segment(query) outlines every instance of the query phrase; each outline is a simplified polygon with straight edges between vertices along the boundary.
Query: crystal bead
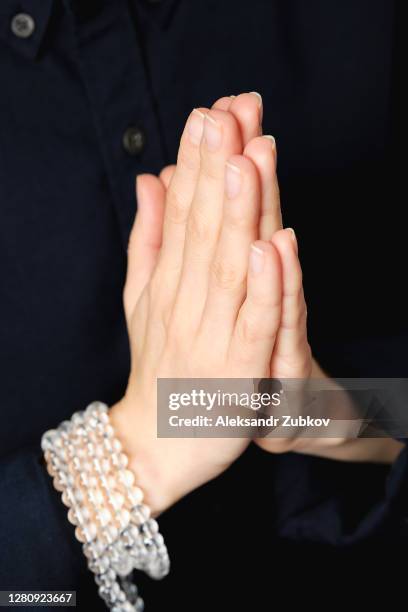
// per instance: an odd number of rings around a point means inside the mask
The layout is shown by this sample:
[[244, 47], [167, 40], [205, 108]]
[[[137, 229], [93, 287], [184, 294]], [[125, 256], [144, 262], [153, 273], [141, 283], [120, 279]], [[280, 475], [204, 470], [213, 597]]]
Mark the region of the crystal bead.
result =
[[149, 565], [149, 576], [153, 579], [160, 579], [162, 576], [162, 570], [161, 566], [159, 562], [155, 562], [154, 564]]
[[82, 463], [80, 458], [77, 455], [73, 457], [72, 461], [72, 465], [75, 470], [79, 472], [83, 471], [82, 468]]
[[68, 519], [70, 523], [74, 525], [78, 525], [80, 521], [78, 520], [76, 511], [72, 508], [70, 508], [68, 512]]
[[107, 405], [102, 402], [98, 401], [95, 401], [88, 405], [85, 411], [88, 414], [98, 414], [105, 413], [109, 410], [108, 409]]
[[137, 598], [138, 593], [138, 589], [136, 585], [133, 583], [129, 581], [124, 581], [124, 589], [127, 595], [132, 602], [135, 602]]
[[122, 604], [122, 603], [126, 602], [126, 595], [122, 589], [118, 594], [117, 597], [117, 603]]
[[83, 422], [83, 413], [82, 411], [78, 411], [73, 414], [71, 418], [71, 423], [74, 425], [81, 425]]
[[140, 505], [143, 500], [143, 494], [142, 490], [138, 487], [130, 487], [128, 491], [127, 492], [127, 496], [131, 506], [132, 507]]
[[112, 566], [119, 576], [124, 577], [131, 573], [133, 569], [133, 563], [132, 558], [128, 555], [121, 555], [119, 559], [113, 562], [112, 561]]
[[133, 539], [136, 540], [138, 539], [140, 535], [138, 527], [135, 525], [130, 525], [128, 529], [129, 532]]
[[77, 488], [74, 489], [74, 494], [76, 503], [80, 504], [84, 502], [84, 494], [82, 490], [83, 489]]
[[75, 456], [76, 456], [77, 449], [75, 445], [71, 442], [70, 443], [66, 445], [68, 446], [66, 448], [68, 456], [72, 458]]
[[136, 525], [140, 525], [150, 518], [150, 511], [149, 507], [143, 504], [139, 504], [133, 508], [131, 512], [132, 520]]
[[83, 425], [79, 425], [76, 430], [76, 434], [78, 438], [86, 438], [88, 433], [84, 426]]
[[122, 445], [118, 439], [116, 438], [115, 437], [112, 441], [112, 444], [113, 452], [120, 453], [122, 449]]
[[126, 487], [131, 487], [134, 483], [135, 478], [133, 473], [130, 470], [124, 469], [119, 472], [119, 479], [122, 484]]
[[97, 533], [97, 528], [94, 523], [90, 522], [80, 527], [76, 527], [75, 534], [78, 540], [83, 543], [85, 542], [89, 543], [96, 537]]
[[103, 527], [107, 526], [110, 522], [112, 519], [112, 515], [110, 511], [106, 508], [103, 508], [98, 511], [97, 516], [98, 521], [101, 525]]
[[123, 453], [114, 453], [112, 456], [112, 464], [116, 467], [120, 469], [122, 468], [124, 469], [126, 468], [128, 464], [128, 460], [127, 456]]
[[113, 438], [114, 434], [114, 431], [112, 426], [108, 424], [104, 427], [103, 436], [105, 438]]
[[100, 586], [104, 585], [105, 586], [111, 586], [116, 580], [116, 574], [114, 570], [110, 568], [105, 572], [106, 573], [96, 575], [95, 578], [95, 582]]
[[101, 422], [100, 423], [105, 425], [109, 423], [109, 417], [107, 413], [101, 413], [97, 415], [97, 421]]
[[104, 447], [99, 444], [95, 446], [95, 456], [99, 458], [105, 457], [104, 456]]
[[71, 487], [67, 487], [62, 493], [62, 502], [67, 506], [71, 506], [75, 504], [75, 500], [74, 493], [73, 489]]
[[118, 536], [118, 529], [112, 524], [108, 524], [105, 528], [103, 533], [105, 538], [108, 543], [114, 543]]
[[94, 506], [99, 506], [103, 504], [104, 500], [104, 496], [101, 490], [97, 488], [92, 488], [88, 490], [88, 495], [89, 499]]
[[112, 608], [111, 612], [135, 612], [135, 608], [132, 606], [131, 608], [125, 607], [124, 606], [129, 602], [122, 602], [124, 603], [120, 603]]
[[155, 543], [158, 548], [162, 548], [164, 545], [164, 539], [161, 533], [156, 533], [153, 539]]
[[83, 547], [83, 551], [85, 556], [89, 559], [96, 559], [103, 553], [104, 549], [103, 545], [100, 540], [95, 540], [95, 541], [88, 544], [84, 544]]
[[54, 442], [57, 436], [57, 433], [55, 429], [51, 429], [49, 430], [43, 434], [41, 441], [41, 447], [43, 451], [50, 450], [52, 450], [54, 446]]
[[111, 470], [110, 460], [105, 458], [101, 460], [101, 469], [103, 473], [108, 474]]
[[103, 449], [109, 453], [114, 453], [113, 440], [109, 439], [103, 439], [102, 444]]
[[157, 534], [159, 531], [159, 526], [156, 520], [152, 518], [150, 518], [147, 522], [148, 527], [150, 531], [154, 534]]
[[115, 510], [119, 510], [124, 504], [125, 499], [123, 495], [119, 492], [115, 491], [109, 496], [109, 500], [108, 500], [111, 505]]
[[135, 612], [143, 612], [144, 610], [144, 603], [143, 599], [139, 597], [136, 602], [135, 605]]
[[[130, 602], [126, 601], [116, 606], [112, 609], [112, 612], [135, 612], [136, 609]], [[142, 610], [139, 611], [142, 612]]]
[[61, 482], [57, 474], [54, 476], [53, 483], [54, 487], [56, 490], [61, 492], [64, 491], [64, 486]]
[[98, 420], [94, 414], [92, 415], [86, 416], [84, 422], [84, 426], [87, 430], [88, 434], [92, 432], [95, 428], [98, 422]]
[[70, 509], [68, 516], [71, 512], [71, 516], [73, 519], [73, 524], [85, 524], [90, 518], [91, 514], [89, 510], [86, 506], [75, 505], [75, 507]]
[[58, 429], [63, 437], [65, 438], [72, 432], [73, 426], [71, 422], [72, 421], [65, 420], [60, 423]]
[[118, 583], [114, 583], [113, 585], [106, 586], [104, 585], [100, 586], [98, 590], [100, 597], [104, 599], [106, 603], [110, 605], [114, 604], [116, 600], [116, 596], [113, 590], [112, 590], [115, 584], [117, 584]]
[[55, 469], [53, 467], [52, 463], [49, 461], [47, 461], [46, 468], [49, 475], [53, 477], [54, 475], [55, 477]]
[[129, 511], [124, 508], [123, 508], [117, 512], [115, 516], [116, 519], [119, 525], [120, 529], [123, 529], [129, 525], [130, 519], [130, 515]]
[[82, 486], [83, 486], [86, 488], [90, 487], [91, 486], [90, 482], [90, 478], [89, 474], [85, 472], [81, 472], [79, 475], [79, 480]]
[[94, 488], [96, 488], [98, 485], [98, 481], [97, 477], [93, 475], [89, 475], [88, 480], [88, 486]]
[[109, 568], [109, 560], [106, 556], [102, 556], [97, 559], [88, 562], [88, 566], [90, 570], [91, 571], [96, 574], [102, 574], [106, 572]]
[[62, 448], [57, 448], [56, 450], [58, 458], [64, 462], [65, 463], [67, 463], [68, 459], [69, 456], [66, 448], [64, 447], [60, 447]]

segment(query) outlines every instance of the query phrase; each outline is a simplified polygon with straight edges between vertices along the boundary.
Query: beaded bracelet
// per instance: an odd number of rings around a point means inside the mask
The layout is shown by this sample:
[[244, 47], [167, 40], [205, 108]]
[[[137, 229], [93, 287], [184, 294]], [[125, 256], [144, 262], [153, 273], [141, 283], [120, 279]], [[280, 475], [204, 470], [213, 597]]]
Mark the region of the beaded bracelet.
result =
[[170, 563], [163, 537], [159, 532], [157, 522], [150, 517], [150, 509], [142, 503], [143, 495], [141, 489], [134, 485], [134, 475], [127, 467], [128, 461], [109, 421], [108, 406], [99, 402], [92, 402], [85, 411], [75, 413], [69, 421], [63, 421], [57, 429], [48, 431], [43, 435], [41, 443], [49, 473], [53, 478], [54, 487], [62, 493], [62, 501], [68, 508], [68, 520], [76, 526], [75, 535], [83, 545], [83, 551], [88, 561], [88, 567], [94, 574], [100, 595], [112, 612], [142, 612], [143, 600], [139, 597], [137, 587], [131, 580], [134, 569], [142, 570], [155, 579], [163, 578], [169, 571]]

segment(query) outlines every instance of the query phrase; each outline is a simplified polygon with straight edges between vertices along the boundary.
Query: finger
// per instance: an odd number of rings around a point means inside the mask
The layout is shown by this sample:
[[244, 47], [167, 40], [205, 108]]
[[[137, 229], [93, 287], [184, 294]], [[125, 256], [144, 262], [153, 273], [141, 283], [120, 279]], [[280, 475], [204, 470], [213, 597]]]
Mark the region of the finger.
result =
[[211, 266], [208, 294], [202, 320], [202, 329], [207, 333], [215, 332], [213, 337], [220, 341], [229, 343], [239, 310], [246, 293], [246, 281], [248, 270], [248, 255], [251, 244], [257, 237], [260, 203], [260, 188], [259, 179], [256, 167], [249, 159], [242, 156], [234, 156], [226, 163], [225, 178], [225, 191], [221, 232], [214, 259]]
[[129, 238], [127, 275], [124, 293], [125, 310], [127, 315], [131, 314], [144, 288], [148, 282], [156, 265], [162, 240], [162, 231], [164, 210], [165, 190], [161, 181], [154, 175], [144, 174], [137, 177], [136, 185], [137, 199], [137, 212], [135, 221]]
[[277, 156], [275, 139], [271, 136], [263, 136], [252, 139], [246, 146], [243, 153], [252, 160], [257, 167], [261, 181], [262, 197], [261, 212], [259, 226], [259, 235], [260, 239], [266, 241], [271, 240], [275, 232], [282, 228], [282, 220], [279, 189], [277, 174]]
[[[233, 115], [227, 112], [212, 109], [205, 117], [204, 126], [204, 134], [200, 149], [200, 169], [196, 189], [190, 211], [186, 234], [182, 273], [177, 302], [176, 315], [178, 307], [180, 316], [184, 319], [187, 311], [192, 321], [197, 321], [201, 316], [207, 293], [210, 265], [213, 258], [220, 230], [222, 216], [224, 193], [224, 177], [226, 161], [235, 154], [242, 153], [242, 144], [239, 127]], [[194, 294], [194, 301], [190, 299]]]
[[170, 183], [175, 171], [176, 167], [177, 166], [173, 164], [173, 165], [166, 166], [160, 173], [159, 177], [162, 182], [163, 183], [166, 190], [168, 189]]
[[191, 203], [194, 193], [200, 166], [200, 146], [203, 130], [205, 109], [193, 109], [188, 119], [181, 140], [177, 160], [177, 165], [168, 188], [165, 207], [162, 248], [159, 259], [158, 268], [158, 274], [166, 280], [167, 287], [170, 292], [177, 286], [181, 268], [187, 220]]
[[269, 376], [271, 356], [280, 324], [282, 291], [281, 267], [278, 252], [271, 242], [257, 241], [251, 245], [250, 251], [247, 287], [247, 296], [240, 310], [236, 324], [230, 348], [231, 358], [248, 364], [248, 376]]
[[229, 110], [235, 117], [240, 127], [241, 131], [243, 146], [245, 146], [251, 139], [261, 135], [262, 131], [263, 105], [261, 95], [255, 92], [240, 94], [232, 100]]
[[297, 242], [293, 229], [288, 229], [277, 232], [274, 236], [272, 242], [280, 257], [282, 269], [283, 286], [282, 295], [282, 316], [273, 356], [273, 369], [279, 368], [279, 375], [284, 376], [287, 369], [287, 376], [300, 378], [309, 375], [306, 370], [310, 369], [311, 362], [310, 357], [310, 348], [308, 344], [306, 322], [307, 312], [302, 283], [302, 271], [298, 256]]
[[213, 104], [212, 109], [220, 110], [224, 111], [228, 111], [235, 96], [227, 96], [220, 98]]

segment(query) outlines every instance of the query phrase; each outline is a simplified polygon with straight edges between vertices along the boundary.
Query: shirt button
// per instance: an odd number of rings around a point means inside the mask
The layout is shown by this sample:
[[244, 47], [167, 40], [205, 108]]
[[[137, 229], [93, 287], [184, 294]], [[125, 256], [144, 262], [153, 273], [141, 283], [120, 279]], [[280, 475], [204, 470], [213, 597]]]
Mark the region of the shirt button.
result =
[[135, 126], [129, 126], [126, 130], [123, 136], [123, 146], [125, 150], [129, 155], [134, 156], [141, 154], [145, 146], [145, 136], [142, 130]]
[[17, 13], [13, 18], [11, 22], [11, 29], [14, 35], [15, 35], [19, 38], [29, 38], [33, 33], [35, 29], [35, 23], [32, 17], [25, 13]]

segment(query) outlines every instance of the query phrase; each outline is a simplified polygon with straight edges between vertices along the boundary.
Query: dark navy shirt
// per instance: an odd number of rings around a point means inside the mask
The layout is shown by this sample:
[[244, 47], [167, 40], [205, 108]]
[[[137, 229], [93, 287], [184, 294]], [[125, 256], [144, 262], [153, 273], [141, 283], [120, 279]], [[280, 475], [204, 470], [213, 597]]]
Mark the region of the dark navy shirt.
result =
[[[123, 395], [128, 375], [129, 353], [122, 303], [128, 235], [136, 212], [135, 177], [140, 172], [159, 172], [164, 165], [174, 162], [183, 125], [193, 106], [210, 106], [220, 96], [255, 90], [264, 98], [264, 131], [277, 137], [284, 223], [295, 228], [299, 239], [309, 311], [309, 335], [314, 354], [325, 370], [335, 376], [407, 376], [408, 302], [401, 279], [406, 255], [404, 136], [402, 131], [406, 105], [403, 91], [404, 21], [396, 0], [76, 0], [0, 0], [0, 589], [77, 589], [80, 610], [104, 610], [62, 504], [41, 464], [40, 434], [97, 398], [111, 404]], [[173, 562], [172, 574], [160, 584], [142, 579], [147, 609], [271, 610], [279, 587], [291, 602], [319, 599], [317, 586], [311, 595], [308, 586], [324, 575], [336, 595], [354, 593], [354, 586], [375, 578], [375, 589], [395, 587], [398, 555], [407, 551], [408, 494], [405, 450], [393, 467], [348, 464], [298, 455], [273, 456], [252, 446], [224, 475], [188, 496], [160, 518]]]

